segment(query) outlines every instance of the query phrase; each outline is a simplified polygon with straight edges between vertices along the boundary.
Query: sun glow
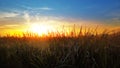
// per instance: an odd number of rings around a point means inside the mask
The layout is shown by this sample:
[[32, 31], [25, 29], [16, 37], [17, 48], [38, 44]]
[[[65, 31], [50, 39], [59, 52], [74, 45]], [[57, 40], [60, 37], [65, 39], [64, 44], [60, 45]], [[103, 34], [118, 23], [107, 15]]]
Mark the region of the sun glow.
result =
[[35, 24], [31, 24], [30, 27], [30, 32], [35, 33], [41, 35], [46, 34], [44, 35], [48, 34], [49, 30], [50, 31], [54, 29], [49, 26], [44, 24], [40, 24], [34, 23]]

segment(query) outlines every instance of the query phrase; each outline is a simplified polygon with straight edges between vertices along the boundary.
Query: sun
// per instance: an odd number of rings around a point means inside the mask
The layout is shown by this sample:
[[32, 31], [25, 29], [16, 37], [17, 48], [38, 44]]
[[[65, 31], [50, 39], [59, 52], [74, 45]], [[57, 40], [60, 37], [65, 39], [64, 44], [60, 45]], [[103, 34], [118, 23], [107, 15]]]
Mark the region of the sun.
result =
[[31, 24], [30, 27], [30, 32], [35, 33], [40, 35], [47, 34], [50, 28], [49, 26], [41, 24], [33, 23], [35, 24]]

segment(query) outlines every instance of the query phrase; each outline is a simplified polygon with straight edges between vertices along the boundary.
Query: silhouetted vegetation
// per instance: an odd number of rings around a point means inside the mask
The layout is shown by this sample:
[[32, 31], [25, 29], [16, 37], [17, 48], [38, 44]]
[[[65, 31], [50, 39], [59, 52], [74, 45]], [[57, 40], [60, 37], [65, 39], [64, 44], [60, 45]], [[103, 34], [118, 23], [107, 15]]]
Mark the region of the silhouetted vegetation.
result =
[[60, 34], [53, 36], [51, 32], [51, 34], [48, 38], [48, 36], [40, 37], [32, 35], [24, 35], [23, 37], [11, 36], [0, 37], [0, 68], [120, 68], [120, 32], [114, 32], [110, 34], [104, 32], [101, 34], [91, 34], [90, 31], [85, 33], [84, 32], [84, 36], [81, 31], [78, 35], [74, 35], [74, 32], [71, 32], [71, 36], [65, 36], [64, 34], [60, 35]]

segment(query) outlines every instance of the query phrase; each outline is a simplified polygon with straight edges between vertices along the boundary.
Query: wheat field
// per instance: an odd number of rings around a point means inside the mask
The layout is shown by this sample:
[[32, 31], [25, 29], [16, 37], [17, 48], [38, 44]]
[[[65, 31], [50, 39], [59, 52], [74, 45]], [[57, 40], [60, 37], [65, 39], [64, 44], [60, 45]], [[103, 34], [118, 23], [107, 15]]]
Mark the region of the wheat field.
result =
[[77, 36], [73, 33], [75, 32], [71, 32], [71, 36], [66, 36], [63, 34], [61, 35], [51, 36], [52, 34], [48, 37], [49, 36], [43, 37], [41, 37], [30, 35], [31, 36], [25, 35], [23, 37], [13, 36], [8, 36], [0, 37], [0, 68], [120, 68], [120, 32], [114, 32], [110, 34], [106, 33], [108, 32], [104, 32], [101, 34], [91, 34], [90, 31], [88, 32], [86, 32], [83, 36], [80, 32]]

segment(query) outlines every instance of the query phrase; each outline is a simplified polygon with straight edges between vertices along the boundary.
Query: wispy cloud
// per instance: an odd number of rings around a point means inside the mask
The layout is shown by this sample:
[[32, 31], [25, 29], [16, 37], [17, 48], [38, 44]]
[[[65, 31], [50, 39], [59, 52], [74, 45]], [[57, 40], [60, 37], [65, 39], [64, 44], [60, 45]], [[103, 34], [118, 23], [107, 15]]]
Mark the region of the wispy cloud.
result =
[[24, 12], [24, 16], [23, 17], [26, 21], [28, 24], [30, 21], [30, 16], [28, 12]]
[[105, 20], [106, 24], [112, 26], [119, 27], [120, 25], [120, 18], [118, 17], [115, 17]]
[[53, 8], [46, 7], [42, 7], [38, 9], [45, 10], [53, 10]]
[[106, 16], [109, 17], [120, 17], [120, 10], [118, 11], [106, 13]]
[[112, 22], [116, 24], [120, 24], [120, 18], [112, 18], [111, 21]]
[[16, 27], [20, 25], [16, 24], [7, 24], [9, 25], [5, 25], [3, 26], [10, 27]]
[[26, 9], [29, 10], [37, 10], [35, 11], [40, 10], [53, 10], [55, 9], [45, 6], [47, 7], [31, 7], [23, 5], [21, 7]]
[[15, 28], [21, 25], [15, 24], [6, 24], [4, 25], [0, 25], [0, 29], [8, 29]]
[[8, 12], [0, 12], [0, 18], [13, 17], [15, 17], [19, 15], [18, 13]]

